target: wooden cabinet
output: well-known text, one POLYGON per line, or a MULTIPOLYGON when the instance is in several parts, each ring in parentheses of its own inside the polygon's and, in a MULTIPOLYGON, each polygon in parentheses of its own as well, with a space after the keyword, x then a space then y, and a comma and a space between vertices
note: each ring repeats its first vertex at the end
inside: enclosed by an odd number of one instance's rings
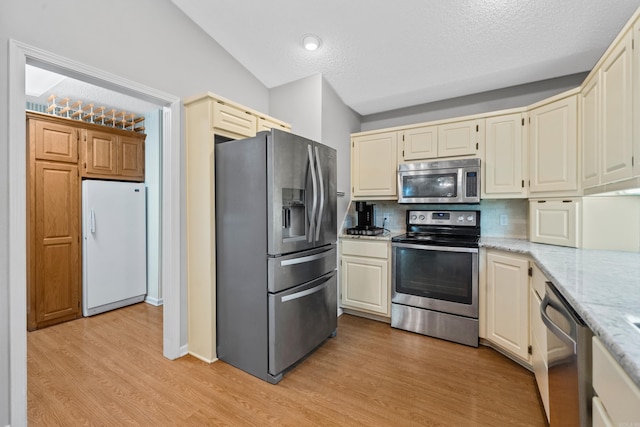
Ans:
POLYGON ((352 137, 351 160, 352 197, 368 199, 397 199, 397 132, 385 132, 352 137))
POLYGON ((29 151, 27 184, 28 188, 27 208, 28 216, 27 239, 27 297, 28 301, 27 328, 33 330, 80 317, 80 280, 81 276, 80 255, 80 206, 79 202, 80 184, 77 149, 78 145, 78 135, 77 128, 49 120, 40 120, 30 117, 27 122, 29 151))
POLYGON ((580 199, 531 199, 529 203, 529 217, 530 241, 534 242, 573 247, 579 247, 581 242, 580 236, 581 222, 581 203, 580 199))
POLYGON ((549 102, 535 107, 529 112, 530 128, 529 172, 530 180, 530 186, 529 190, 531 195, 541 194, 576 195, 578 190, 577 177, 577 95, 557 98, 549 102))
POLYGON ((629 377, 597 337, 593 337, 592 344, 592 381, 594 393, 593 404, 594 425, 631 426, 640 425, 640 389, 629 377))
POLYGON ((390 289, 389 242, 383 241, 373 241, 349 239, 342 239, 341 244, 341 307, 365 312, 390 317, 390 289))
POLYGON ((525 126, 525 115, 521 113, 514 113, 485 119, 485 148, 484 161, 482 166, 483 176, 482 182, 483 192, 483 198, 525 198, 528 194, 525 186, 526 156, 524 132, 525 126))
POLYGON ((475 155, 479 152, 482 135, 484 135, 484 119, 477 120, 469 120, 443 124, 438 126, 438 157, 462 156, 475 155))
POLYGON ((487 293, 486 298, 486 329, 487 339, 496 345, 524 362, 529 362, 529 286, 528 275, 529 261, 527 257, 504 253, 497 251, 487 251, 486 286, 487 293))
POLYGON ((413 160, 431 159, 438 157, 438 126, 423 126, 404 130, 400 133, 403 146, 402 151, 402 160, 406 161, 413 160))
POLYGON ((129 135, 117 133, 108 129, 104 130, 91 128, 83 131, 82 152, 82 176, 88 178, 112 179, 136 181, 144 181, 144 144, 145 134, 133 134, 129 135))

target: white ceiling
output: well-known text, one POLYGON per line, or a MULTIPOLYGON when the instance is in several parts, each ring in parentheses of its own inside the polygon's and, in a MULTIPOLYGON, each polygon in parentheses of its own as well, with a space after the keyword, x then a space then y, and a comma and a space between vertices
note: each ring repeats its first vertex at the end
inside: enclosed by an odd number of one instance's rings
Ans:
POLYGON ((178 7, 270 89, 320 72, 346 104, 360 114, 365 115, 567 75, 590 70, 622 27, 640 5, 640 0, 322 0, 172 0, 178 7), (307 52, 300 45, 305 33, 316 33, 322 40, 322 48, 314 52, 307 52))

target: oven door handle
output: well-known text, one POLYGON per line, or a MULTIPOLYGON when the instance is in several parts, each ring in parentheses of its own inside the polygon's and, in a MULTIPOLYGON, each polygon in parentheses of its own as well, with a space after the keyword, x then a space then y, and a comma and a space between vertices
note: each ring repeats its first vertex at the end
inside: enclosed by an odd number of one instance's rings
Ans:
POLYGON ((479 253, 479 248, 461 247, 456 247, 440 246, 417 244, 404 243, 396 242, 392 242, 392 247, 413 249, 422 250, 430 250, 446 252, 474 253, 479 253))

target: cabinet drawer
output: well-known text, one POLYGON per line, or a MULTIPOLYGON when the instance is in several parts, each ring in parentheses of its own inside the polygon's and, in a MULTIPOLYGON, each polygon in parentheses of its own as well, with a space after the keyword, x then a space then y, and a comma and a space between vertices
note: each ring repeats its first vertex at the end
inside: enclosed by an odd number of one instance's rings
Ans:
POLYGON ((342 255, 352 255, 388 259, 388 242, 384 241, 366 241, 351 239, 342 239, 342 255))
POLYGON ((535 199, 530 201, 530 210, 529 214, 530 228, 530 241, 534 242, 573 247, 579 247, 580 211, 581 207, 579 199, 567 199, 545 200, 535 199))
POLYGON ((618 364, 604 347, 598 338, 594 336, 593 341, 593 389, 600 399, 613 425, 635 425, 640 422, 640 390, 618 364))
POLYGON ((240 135, 250 137, 256 135, 256 117, 253 115, 241 109, 225 104, 224 104, 215 101, 213 109, 213 124, 214 128, 240 135))

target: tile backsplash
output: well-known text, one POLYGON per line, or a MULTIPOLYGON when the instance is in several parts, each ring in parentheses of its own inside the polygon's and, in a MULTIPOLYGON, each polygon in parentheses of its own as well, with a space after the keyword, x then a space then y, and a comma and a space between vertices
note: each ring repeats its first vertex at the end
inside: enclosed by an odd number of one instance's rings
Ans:
MULTIPOLYGON (((399 204, 393 201, 371 201, 366 203, 375 204, 375 226, 381 226, 392 231, 404 231, 406 226, 406 211, 411 210, 481 210, 481 235, 486 236, 521 238, 526 239, 528 234, 528 201, 524 199, 506 199, 504 200, 482 200, 480 204, 459 205, 455 204, 399 204), (387 220, 383 221, 386 215, 387 220)), ((357 225, 357 216, 355 210, 355 202, 351 201, 343 226, 345 228, 357 225)))

